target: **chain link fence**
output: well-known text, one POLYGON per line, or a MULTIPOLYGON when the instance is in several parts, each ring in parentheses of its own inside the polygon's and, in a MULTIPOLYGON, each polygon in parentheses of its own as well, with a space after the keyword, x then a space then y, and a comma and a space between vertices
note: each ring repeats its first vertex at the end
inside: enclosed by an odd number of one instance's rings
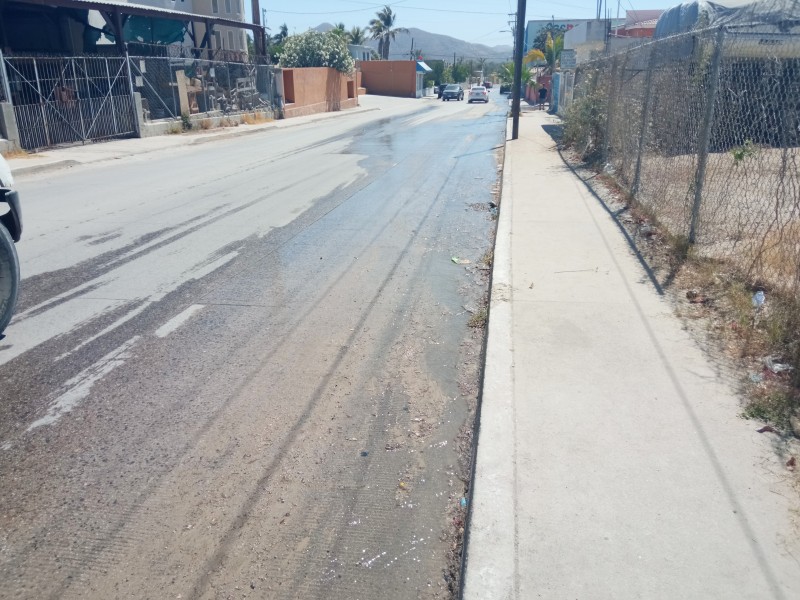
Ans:
POLYGON ((572 104, 565 110, 567 135, 585 157, 601 161, 650 213, 676 238, 685 238, 701 257, 727 261, 751 282, 797 297, 800 292, 800 71, 800 37, 731 29, 714 29, 672 37, 590 63, 576 69, 572 104))
POLYGON ((184 115, 207 113, 211 115, 225 115, 256 111, 265 112, 271 117, 276 116, 278 111, 275 67, 254 62, 239 62, 196 57, 190 54, 167 56, 131 56, 130 60, 134 89, 141 94, 145 120, 177 119, 184 115))

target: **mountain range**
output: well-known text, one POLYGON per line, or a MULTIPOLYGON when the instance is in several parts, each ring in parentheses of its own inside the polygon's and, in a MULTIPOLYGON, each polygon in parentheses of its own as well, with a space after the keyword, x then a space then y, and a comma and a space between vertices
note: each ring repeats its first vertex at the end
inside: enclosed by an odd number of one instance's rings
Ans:
MULTIPOLYGON (((409 28, 407 33, 398 33, 395 39, 391 41, 389 58, 393 60, 409 59, 411 56, 412 42, 415 53, 420 50, 423 60, 443 59, 452 62, 454 55, 457 60, 478 60, 482 58, 492 61, 503 62, 511 60, 513 53, 513 45, 504 45, 491 47, 468 42, 444 35, 427 32, 416 28, 409 28)), ((329 23, 323 23, 314 30, 325 32, 335 28, 329 23)), ((377 40, 368 40, 366 45, 377 50, 378 44, 377 40)))

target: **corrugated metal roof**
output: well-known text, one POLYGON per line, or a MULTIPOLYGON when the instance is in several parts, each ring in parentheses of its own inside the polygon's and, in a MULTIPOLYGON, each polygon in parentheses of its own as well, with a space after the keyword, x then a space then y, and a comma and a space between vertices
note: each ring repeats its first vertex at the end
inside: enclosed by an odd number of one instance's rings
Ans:
POLYGON ((207 21, 219 25, 229 26, 254 30, 260 30, 261 26, 245 22, 205 15, 200 15, 172 9, 159 8, 147 5, 125 2, 121 0, 12 0, 16 2, 22 4, 83 9, 88 10, 108 11, 113 10, 126 14, 168 19, 201 22, 207 21))

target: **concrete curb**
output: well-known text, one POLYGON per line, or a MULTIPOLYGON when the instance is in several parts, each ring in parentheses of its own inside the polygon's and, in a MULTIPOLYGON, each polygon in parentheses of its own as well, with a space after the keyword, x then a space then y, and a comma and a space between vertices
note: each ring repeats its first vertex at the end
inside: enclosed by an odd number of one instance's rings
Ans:
POLYGON ((506 149, 503 169, 501 199, 494 253, 486 354, 479 423, 476 435, 477 451, 475 457, 470 510, 465 537, 461 597, 466 600, 506 599, 516 597, 517 571, 516 483, 514 381, 512 325, 511 221, 513 200, 511 186, 513 178, 510 156, 506 149))
MULTIPOLYGON (((212 133, 203 137, 188 141, 187 145, 191 146, 252 135, 264 132, 310 124, 334 118, 382 110, 378 107, 356 109, 327 113, 323 116, 304 121, 282 120, 267 124, 257 129, 247 129, 229 132, 212 133), (286 125, 279 124, 286 122, 286 125)), ((12 174, 16 177, 37 174, 70 167, 100 163, 106 161, 158 151, 168 150, 172 148, 162 148, 155 150, 148 148, 145 149, 121 152, 116 155, 106 155, 99 158, 87 160, 60 160, 28 167, 22 167, 12 168, 12 174)))
POLYGON ((29 175, 52 171, 81 165, 86 163, 74 160, 60 160, 54 162, 26 167, 17 168, 13 169, 12 174, 16 177, 23 175, 29 175))

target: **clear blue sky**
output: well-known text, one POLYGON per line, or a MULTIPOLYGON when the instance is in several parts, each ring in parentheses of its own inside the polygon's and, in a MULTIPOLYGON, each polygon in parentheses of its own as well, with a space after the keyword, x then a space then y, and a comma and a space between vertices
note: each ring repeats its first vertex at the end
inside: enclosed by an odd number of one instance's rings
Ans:
MULTIPOLYGON (((415 28, 489 46, 513 44, 511 32, 501 32, 509 29, 509 13, 516 12, 517 0, 396 0, 388 3, 397 15, 397 26, 415 28)), ((343 22, 348 29, 355 25, 366 27, 375 14, 385 3, 366 0, 260 0, 260 7, 267 10, 267 25, 275 34, 282 23, 287 23, 290 33, 299 33, 325 22, 334 23, 343 22)), ((559 0, 555 1, 527 0, 526 20, 549 19, 594 18, 596 11, 596 0, 559 0)), ((625 10, 665 8, 678 4, 681 0, 620 0, 620 16, 624 18, 625 10)), ((616 17, 618 0, 607 0, 611 17, 616 17)), ((252 0, 243 0, 249 16, 252 0)))

